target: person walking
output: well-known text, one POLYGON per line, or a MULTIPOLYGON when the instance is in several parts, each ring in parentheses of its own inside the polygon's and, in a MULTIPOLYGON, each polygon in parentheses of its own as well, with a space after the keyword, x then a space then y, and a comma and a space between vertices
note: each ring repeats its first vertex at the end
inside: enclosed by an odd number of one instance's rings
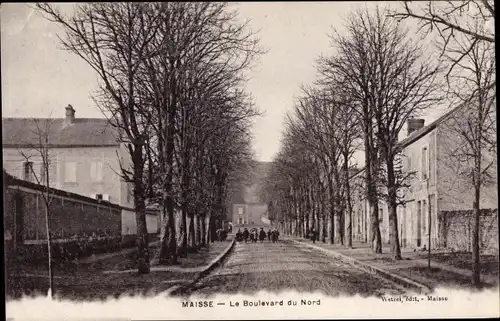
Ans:
POLYGON ((317 234, 315 230, 314 229, 313 227, 310 232, 310 237, 313 243, 314 244, 317 239, 317 234))
POLYGON ((238 229, 237 233, 236 234, 236 240, 237 242, 241 242, 243 237, 241 230, 242 229, 238 229))
POLYGON ((261 228, 261 229, 259 233, 259 239, 261 243, 265 240, 266 237, 266 233, 262 227, 261 228))
POLYGON ((243 238, 245 242, 246 244, 249 237, 249 232, 247 228, 244 228, 243 234, 243 238))

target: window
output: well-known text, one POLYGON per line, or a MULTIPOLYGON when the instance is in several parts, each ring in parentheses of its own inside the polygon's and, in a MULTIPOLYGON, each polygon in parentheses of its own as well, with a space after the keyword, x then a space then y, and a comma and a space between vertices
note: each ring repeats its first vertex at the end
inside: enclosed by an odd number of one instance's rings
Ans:
POLYGON ((97 200, 102 201, 103 199, 103 194, 96 194, 96 197, 95 197, 97 200))
POLYGON ((411 156, 408 156, 407 163, 408 169, 407 167, 408 171, 410 171, 412 170, 412 161, 411 156))
POLYGON ((76 162, 67 162, 65 165, 65 182, 70 183, 76 183, 76 162))
POLYGON ((238 209, 238 214, 242 215, 243 213, 243 209, 244 208, 240 207, 238 209))
POLYGON ((422 152, 421 167, 421 171, 422 179, 427 179, 428 177, 428 152, 427 147, 423 147, 425 148, 422 148, 422 152))
POLYGON ((29 161, 23 163, 23 179, 27 181, 33 181, 33 162, 29 162, 29 161))
POLYGON ((382 222, 383 220, 383 207, 382 209, 381 205, 379 205, 379 222, 382 222))
POLYGON ((103 163, 101 162, 91 162, 91 170, 90 168, 91 180, 94 182, 101 182, 103 179, 103 172, 102 174, 103 163))

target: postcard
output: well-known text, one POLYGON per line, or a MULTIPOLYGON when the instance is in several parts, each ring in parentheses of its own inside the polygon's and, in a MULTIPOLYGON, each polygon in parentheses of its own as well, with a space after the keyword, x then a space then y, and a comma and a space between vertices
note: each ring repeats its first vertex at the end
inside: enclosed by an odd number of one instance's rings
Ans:
POLYGON ((494 1, 416 2, 282 2, 14 3, 1 5, 3 194, 6 315, 8 320, 139 320, 401 318, 500 317, 496 105, 495 12, 494 1))

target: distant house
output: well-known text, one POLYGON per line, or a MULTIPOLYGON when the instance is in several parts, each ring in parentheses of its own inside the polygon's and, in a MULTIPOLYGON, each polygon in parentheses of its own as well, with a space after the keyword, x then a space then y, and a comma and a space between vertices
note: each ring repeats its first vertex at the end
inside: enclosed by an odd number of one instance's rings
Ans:
POLYGON ((120 140, 117 132, 105 118, 76 118, 74 108, 69 104, 65 109, 65 118, 44 119, 40 118, 2 118, 2 124, 3 166, 6 171, 17 178, 37 183, 45 184, 46 180, 40 150, 47 150, 50 162, 49 179, 50 186, 54 188, 109 202, 133 209, 133 201, 130 184, 126 183, 121 176, 120 161, 125 168, 130 164, 128 154, 120 140))
POLYGON ((240 189, 237 194, 232 200, 230 216, 230 220, 234 225, 251 224, 262 224, 267 221, 268 207, 260 198, 260 194, 262 186, 264 180, 270 165, 268 162, 256 162, 247 184, 241 184, 240 189))
POLYGON ((263 222, 263 218, 267 220, 267 205, 258 203, 246 203, 242 204, 233 204, 233 218, 232 223, 235 225, 243 225, 247 224, 254 225, 252 224, 262 225, 264 221, 263 222))
MULTIPOLYGON (((456 159, 452 158, 446 151, 452 150, 458 144, 456 136, 450 133, 449 127, 452 117, 463 111, 463 105, 450 111, 426 127, 423 119, 409 119, 408 124, 408 136, 398 143, 398 147, 402 155, 404 173, 413 173, 409 188, 404 191, 404 205, 398 206, 398 229, 401 246, 418 249, 429 246, 429 229, 431 236, 431 248, 450 248, 467 251, 471 249, 471 233, 473 224, 472 209, 474 195, 471 183, 459 171, 456 159)), ((496 179, 483 187, 480 205, 482 213, 481 226, 481 246, 483 250, 494 249, 498 250, 498 203, 497 162, 495 153, 486 153, 483 157, 492 163, 490 173, 496 179)), ((353 209, 353 240, 364 242, 371 242, 371 228, 370 207, 364 195, 364 170, 351 177, 353 209)), ((383 243, 389 243, 389 229, 388 208, 384 202, 379 202, 379 215, 380 229, 383 243)))

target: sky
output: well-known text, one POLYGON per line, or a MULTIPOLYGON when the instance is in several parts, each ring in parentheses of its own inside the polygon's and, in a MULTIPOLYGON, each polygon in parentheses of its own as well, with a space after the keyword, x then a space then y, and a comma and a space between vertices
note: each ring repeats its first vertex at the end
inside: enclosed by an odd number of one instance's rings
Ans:
MULTIPOLYGON (((258 32, 261 45, 269 51, 260 58, 255 67, 248 73, 249 79, 247 89, 252 95, 257 108, 264 114, 256 119, 253 132, 256 157, 261 161, 271 161, 279 149, 285 114, 293 107, 294 98, 300 93, 300 85, 312 83, 316 79, 315 62, 317 57, 330 51, 328 33, 334 28, 341 30, 343 25, 343 18, 353 9, 374 6, 373 2, 248 2, 232 4, 238 11, 241 18, 249 19, 252 30, 258 32)), ((97 75, 78 57, 61 49, 57 37, 60 30, 57 25, 46 20, 25 4, 17 3, 3 3, 0 9, 1 22, 2 102, 2 117, 64 117, 64 107, 71 104, 76 111, 76 117, 102 117, 100 110, 95 106, 91 98, 92 91, 96 89, 97 75)), ((433 111, 426 117, 426 123, 436 118, 443 111, 433 111)), ((60 4, 64 11, 71 12, 72 4, 60 4)), ((400 5, 396 1, 387 4, 394 7, 400 5)))

